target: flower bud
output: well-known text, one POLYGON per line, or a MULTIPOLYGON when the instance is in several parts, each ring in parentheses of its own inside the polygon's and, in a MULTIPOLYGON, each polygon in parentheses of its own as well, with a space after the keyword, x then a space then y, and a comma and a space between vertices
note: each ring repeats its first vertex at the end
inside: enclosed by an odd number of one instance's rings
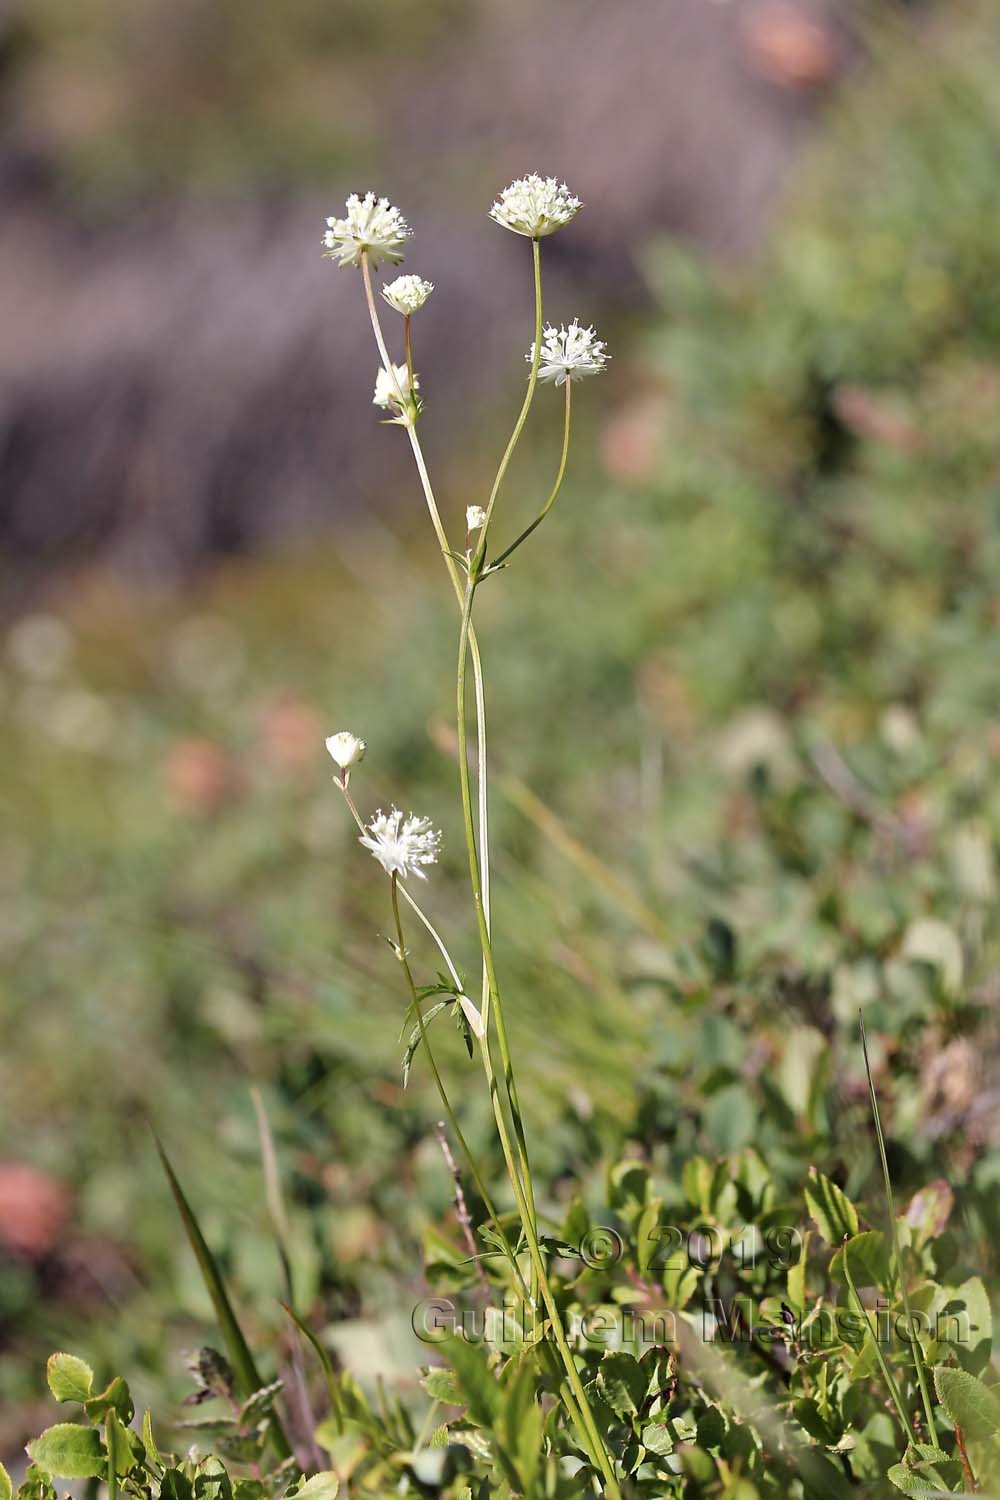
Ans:
POLYGON ((340 731, 326 738, 325 743, 327 751, 335 762, 345 774, 363 759, 366 749, 366 742, 348 731, 340 731))

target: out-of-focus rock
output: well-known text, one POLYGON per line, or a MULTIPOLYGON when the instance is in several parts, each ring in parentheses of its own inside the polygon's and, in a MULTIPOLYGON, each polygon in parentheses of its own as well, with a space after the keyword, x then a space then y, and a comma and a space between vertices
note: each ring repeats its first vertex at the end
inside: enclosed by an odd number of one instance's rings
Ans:
POLYGON ((29 1260, 41 1260, 55 1249, 70 1213, 70 1201, 65 1188, 50 1176, 23 1162, 0 1162, 0 1247, 29 1260))
POLYGON ((186 814, 203 815, 217 812, 237 790, 235 768, 224 750, 210 740, 191 737, 177 740, 170 748, 163 765, 163 778, 166 794, 178 811, 186 814))
MULTIPOLYGON (((413 482, 401 434, 381 428, 370 400, 376 361, 357 272, 340 271, 319 253, 324 219, 359 182, 332 181, 323 195, 292 188, 257 201, 200 197, 153 204, 100 226, 78 222, 36 175, 0 172, 5 216, 0 262, 0 536, 19 581, 51 566, 109 556, 127 578, 168 576, 219 554, 250 551, 338 524, 367 505, 389 511, 413 482)), ((719 256, 737 257, 756 247, 816 106, 808 91, 769 86, 753 59, 769 55, 769 77, 816 79, 826 66, 821 50, 835 29, 833 0, 812 0, 807 11, 743 0, 717 5, 704 0, 548 0, 544 6, 476 2, 445 44, 401 69, 376 56, 358 60, 353 88, 393 105, 372 115, 384 138, 373 152, 390 165, 374 184, 400 204, 418 231, 406 264, 438 287, 414 330, 426 412, 422 431, 432 459, 450 450, 457 412, 481 410, 506 379, 514 402, 530 337, 530 261, 524 241, 489 222, 486 211, 498 188, 532 169, 564 177, 587 205, 568 233, 552 237, 545 249, 547 308, 557 320, 643 304, 635 251, 656 232, 673 232, 719 256)), ((644 432, 620 430, 610 463, 642 469, 644 432)))

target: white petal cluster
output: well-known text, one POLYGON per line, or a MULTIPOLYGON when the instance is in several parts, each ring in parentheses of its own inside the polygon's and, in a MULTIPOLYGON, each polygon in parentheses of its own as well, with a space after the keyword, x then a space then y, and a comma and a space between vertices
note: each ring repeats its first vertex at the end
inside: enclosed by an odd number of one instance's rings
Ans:
MULTIPOLYGON (((378 369, 374 391, 373 404, 385 410, 402 411, 409 399, 411 393, 409 371, 407 365, 393 365, 393 376, 383 366, 378 369)), ((419 390, 419 376, 414 372, 413 390, 419 390)))
POLYGON ((421 867, 436 863, 440 844, 440 833, 432 828, 429 819, 409 815, 405 820, 401 811, 394 806, 388 815, 379 810, 367 826, 367 833, 358 841, 371 852, 387 873, 426 878, 421 867))
POLYGON ((499 224, 519 234, 534 238, 549 235, 570 222, 582 207, 581 201, 570 193, 565 183, 560 185, 556 178, 543 178, 535 173, 513 182, 502 192, 490 211, 490 216, 499 224))
MULTIPOLYGON (((544 329, 537 377, 543 381, 553 381, 558 387, 569 380, 602 373, 609 357, 605 352, 605 342, 597 338, 593 327, 581 325, 575 319, 566 327, 549 326, 544 329)), ((534 342, 526 357, 529 364, 534 362, 535 348, 534 342)))
POLYGON ((404 274, 383 286, 380 294, 389 305, 404 316, 411 316, 424 305, 434 289, 433 284, 415 275, 404 274))
POLYGON ((325 745, 328 752, 336 764, 346 773, 363 759, 367 747, 365 741, 348 731, 340 731, 326 738, 325 745))
POLYGON ((483 507, 476 505, 469 505, 466 511, 467 530, 470 532, 480 529, 486 522, 486 513, 483 507))
POLYGON ((327 229, 323 240, 328 257, 338 259, 341 267, 360 264, 363 253, 367 252, 371 267, 376 270, 381 259, 395 264, 403 259, 402 246, 412 235, 412 230, 398 209, 390 205, 388 199, 369 192, 362 198, 353 193, 347 198, 345 218, 327 218, 327 229))

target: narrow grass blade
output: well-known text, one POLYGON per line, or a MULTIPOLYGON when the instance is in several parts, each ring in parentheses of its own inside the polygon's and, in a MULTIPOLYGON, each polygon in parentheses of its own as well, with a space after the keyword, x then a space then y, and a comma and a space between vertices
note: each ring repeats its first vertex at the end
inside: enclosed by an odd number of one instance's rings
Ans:
MULTIPOLYGON (((246 1400, 264 1385, 230 1302, 221 1273, 162 1145, 154 1131, 154 1141, 176 1205, 214 1308, 229 1360, 233 1368, 239 1393, 246 1400)), ((272 1415, 270 1423, 272 1445, 281 1458, 291 1457, 292 1450, 278 1416, 272 1415)))
POLYGON ((312 1330, 295 1312, 288 1304, 282 1303, 283 1309, 289 1318, 315 1351, 324 1373, 333 1415, 339 1430, 343 1431, 343 1413, 335 1372, 328 1354, 312 1330))
POLYGON ((896 1275, 898 1279, 906 1316, 907 1326, 930 1441, 933 1446, 938 1446, 937 1431, 925 1369, 923 1353, 914 1326, 899 1243, 894 1200, 880 1115, 867 1045, 863 1016, 859 1011, 860 1032, 870 1097, 883 1176, 896 1275))

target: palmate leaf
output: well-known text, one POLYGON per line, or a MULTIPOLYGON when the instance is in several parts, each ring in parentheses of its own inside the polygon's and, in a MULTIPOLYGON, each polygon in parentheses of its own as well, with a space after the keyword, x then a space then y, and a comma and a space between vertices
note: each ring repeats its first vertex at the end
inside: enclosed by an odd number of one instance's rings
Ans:
MULTIPOLYGON (((159 1138, 154 1134, 155 1144, 176 1205, 213 1305, 229 1358, 233 1368, 239 1393, 245 1399, 249 1399, 265 1385, 259 1373, 230 1301, 219 1267, 207 1243, 159 1138)), ((292 1450, 279 1418, 272 1412, 269 1421, 269 1433, 272 1445, 282 1459, 290 1458, 292 1450)))

